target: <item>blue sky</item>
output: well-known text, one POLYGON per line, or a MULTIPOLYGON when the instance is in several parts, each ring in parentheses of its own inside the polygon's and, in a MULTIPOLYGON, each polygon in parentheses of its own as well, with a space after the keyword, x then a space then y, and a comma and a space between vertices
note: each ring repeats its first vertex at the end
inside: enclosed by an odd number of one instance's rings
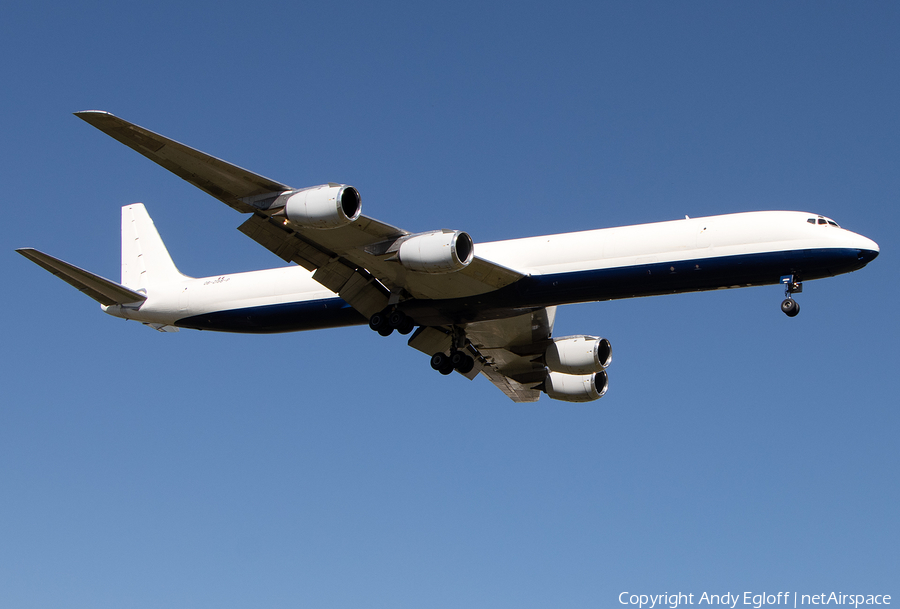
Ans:
POLYGON ((4 332, 0 370, 0 605, 12 607, 616 607, 618 593, 789 591, 900 595, 897 413, 898 257, 900 10, 895 3, 661 3, 377 4, 66 3, 13 2, 0 22, 2 137, 0 172, 8 210, 0 229, 4 332), (261 174, 299 187, 337 180, 359 188, 366 214, 410 230, 461 229, 480 241, 759 209, 794 209, 824 214, 880 243, 882 255, 862 272, 805 284, 800 317, 780 313, 781 289, 773 287, 568 306, 558 311, 556 335, 588 333, 609 337, 615 349, 608 396, 593 404, 513 404, 484 379, 441 378, 396 335, 384 340, 364 327, 273 336, 245 336, 186 331, 167 336, 102 314, 93 302, 11 251, 34 246, 112 279, 119 275, 119 207, 144 202, 182 272, 199 276, 277 266, 278 259, 236 231, 240 215, 70 115, 85 108, 108 111, 261 174))

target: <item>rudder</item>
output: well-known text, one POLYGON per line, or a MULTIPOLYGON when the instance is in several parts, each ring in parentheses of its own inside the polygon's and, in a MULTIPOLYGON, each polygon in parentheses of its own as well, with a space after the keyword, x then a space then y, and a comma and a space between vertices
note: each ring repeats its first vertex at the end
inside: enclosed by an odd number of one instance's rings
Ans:
POLYGON ((146 289, 155 284, 169 283, 182 280, 186 278, 176 267, 143 204, 138 203, 122 207, 121 242, 121 284, 135 290, 146 289))

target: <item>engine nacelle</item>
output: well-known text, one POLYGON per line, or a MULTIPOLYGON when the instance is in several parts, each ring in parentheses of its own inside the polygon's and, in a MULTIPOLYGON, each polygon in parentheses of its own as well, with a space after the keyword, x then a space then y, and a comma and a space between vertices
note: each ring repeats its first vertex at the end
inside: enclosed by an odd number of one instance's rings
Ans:
POLYGON ((401 243, 397 252, 398 261, 409 270, 437 274, 455 272, 464 268, 474 259, 474 244, 471 238, 467 233, 460 231, 435 231, 410 237, 401 243))
POLYGON ((330 229, 346 225, 358 218, 361 212, 361 199, 358 191, 353 186, 329 184, 300 190, 289 196, 283 210, 283 214, 292 223, 305 228, 330 229))
POLYGON ((611 363, 612 355, 610 342, 606 339, 590 336, 571 336, 557 339, 547 349, 545 353, 545 363, 551 371, 573 375, 584 375, 602 371, 611 363))
POLYGON ((544 390, 550 398, 570 402, 587 402, 597 400, 605 394, 608 388, 608 375, 604 370, 594 374, 582 375, 573 375, 555 372, 551 371, 544 383, 544 390))

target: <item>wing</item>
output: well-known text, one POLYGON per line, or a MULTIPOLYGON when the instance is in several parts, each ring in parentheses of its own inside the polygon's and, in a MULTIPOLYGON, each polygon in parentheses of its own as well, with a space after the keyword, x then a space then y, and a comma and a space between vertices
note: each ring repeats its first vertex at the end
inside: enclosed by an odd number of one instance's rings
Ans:
POLYGON ((277 202, 294 188, 253 173, 101 111, 76 112, 78 117, 240 212, 253 214, 238 229, 286 261, 294 262, 314 272, 313 277, 367 317, 385 308, 393 295, 424 299, 462 298, 490 292, 521 279, 524 274, 477 257, 466 267, 458 272, 437 274, 410 271, 398 263, 390 247, 411 233, 364 216, 345 226, 327 230, 290 226, 274 214, 278 211, 277 202))
POLYGON ((82 111, 74 114, 103 132, 240 212, 251 212, 256 209, 245 200, 262 195, 289 190, 288 186, 250 172, 123 120, 109 113, 101 111, 82 111))
POLYGON ((557 307, 548 307, 510 318, 472 323, 454 327, 433 327, 421 328, 409 339, 409 345, 431 356, 438 352, 449 353, 454 339, 454 332, 463 332, 471 345, 471 352, 476 361, 476 367, 465 376, 472 379, 480 372, 512 400, 517 403, 538 401, 541 393, 540 387, 547 376, 547 368, 538 360, 551 341, 557 307))
POLYGON ((143 302, 147 297, 126 287, 99 276, 32 248, 20 248, 17 252, 105 306, 120 305, 143 302))

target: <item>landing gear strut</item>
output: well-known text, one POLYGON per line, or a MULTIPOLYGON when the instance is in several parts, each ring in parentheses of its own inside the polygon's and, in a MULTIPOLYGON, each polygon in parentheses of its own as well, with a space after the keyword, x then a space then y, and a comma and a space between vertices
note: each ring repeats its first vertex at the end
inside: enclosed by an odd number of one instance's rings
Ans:
POLYGON ((781 309, 788 317, 794 317, 800 313, 800 304, 792 298, 793 293, 802 293, 802 283, 796 280, 797 278, 793 275, 781 276, 781 283, 785 285, 785 299, 781 304, 781 309))

